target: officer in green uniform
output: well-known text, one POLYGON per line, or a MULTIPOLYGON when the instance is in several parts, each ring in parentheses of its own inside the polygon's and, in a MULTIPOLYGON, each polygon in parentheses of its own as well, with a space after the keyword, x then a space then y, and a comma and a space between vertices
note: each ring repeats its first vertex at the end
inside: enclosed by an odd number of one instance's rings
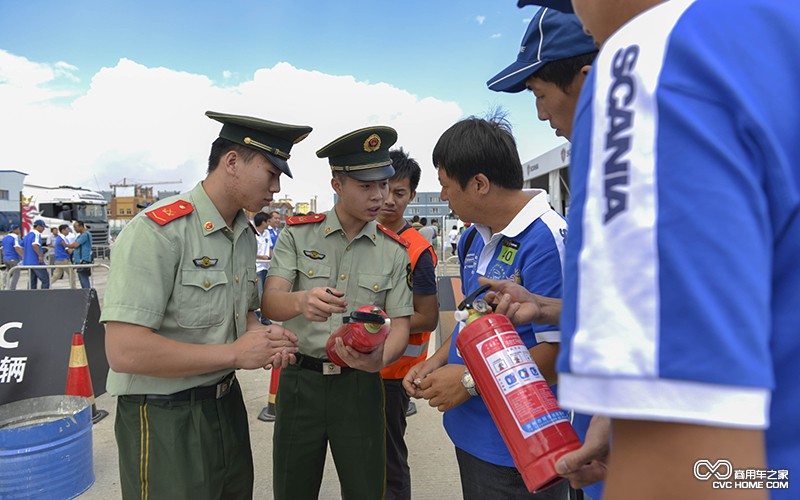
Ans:
POLYGON ((383 498, 385 487, 385 427, 383 387, 379 371, 399 358, 407 346, 413 305, 410 284, 410 267, 405 240, 375 222, 388 190, 388 180, 394 172, 388 150, 398 137, 390 127, 368 127, 340 137, 317 152, 317 157, 328 157, 333 174, 331 184, 338 197, 335 207, 325 214, 290 218, 275 247, 261 309, 299 335, 297 363, 282 371, 276 405, 277 414, 273 445, 274 497, 278 500, 317 499, 322 478, 327 446, 331 449, 336 464, 343 498, 373 500, 383 498), (385 344, 373 353, 361 354, 337 340, 337 354, 352 368, 340 368, 326 360, 326 341, 342 324, 342 316, 365 305, 378 305, 391 317, 391 331, 385 344))
POLYGON ((279 175, 291 175, 287 162, 291 147, 310 133, 311 127, 287 125, 249 117, 206 112, 209 117, 224 124, 219 137, 212 143, 207 177, 189 193, 165 199, 131 221, 115 242, 101 320, 106 324, 106 348, 110 369, 106 389, 118 397, 116 429, 123 498, 215 499, 252 498, 254 476, 247 415, 234 370, 283 367, 295 361, 297 336, 280 326, 262 326, 253 312, 259 307, 254 264, 256 252, 255 232, 242 209, 258 211, 280 190, 279 175))

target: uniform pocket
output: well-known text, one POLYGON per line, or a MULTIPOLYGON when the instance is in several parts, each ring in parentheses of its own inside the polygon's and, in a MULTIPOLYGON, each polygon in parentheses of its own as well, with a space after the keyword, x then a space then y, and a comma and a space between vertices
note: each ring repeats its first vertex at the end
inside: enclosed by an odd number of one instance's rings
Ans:
POLYGON ((356 308, 366 305, 374 305, 384 309, 385 305, 386 294, 392 287, 390 276, 384 275, 378 275, 361 273, 358 277, 358 287, 356 308))
POLYGON ((227 285, 228 280, 224 270, 220 269, 181 270, 181 283, 178 300, 179 307, 177 320, 179 326, 187 328, 206 328, 222 324, 226 315, 234 314, 226 304, 227 285))
POLYGON ((331 271, 330 266, 313 262, 301 261, 298 266, 299 290, 308 290, 317 287, 325 287, 329 286, 331 271))

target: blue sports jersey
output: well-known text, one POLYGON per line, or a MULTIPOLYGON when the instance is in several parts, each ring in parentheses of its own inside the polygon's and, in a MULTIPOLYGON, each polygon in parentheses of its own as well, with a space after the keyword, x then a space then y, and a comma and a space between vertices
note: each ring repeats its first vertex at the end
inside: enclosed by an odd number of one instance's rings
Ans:
POLYGON ((19 255, 15 249, 15 247, 21 247, 20 241, 18 236, 13 233, 9 233, 2 239, 3 257, 4 260, 19 260, 19 255))
POLYGON ((65 236, 59 235, 56 240, 54 248, 54 260, 56 261, 67 260, 71 257, 65 246, 63 246, 62 243, 65 245, 68 243, 65 236))
POLYGON ((40 253, 41 251, 41 234, 34 229, 27 233, 23 239, 23 265, 40 265, 39 256, 33 248, 34 244, 40 247, 40 253))
MULTIPOLYGON (((545 192, 537 190, 532 192, 538 192, 501 232, 491 235, 487 227, 476 224, 465 232, 459 243, 459 254, 465 256, 461 260, 460 269, 462 281, 462 292, 467 295, 479 287, 478 276, 484 276, 494 279, 511 279, 534 293, 552 297, 561 297, 564 242, 567 230, 566 221, 548 206, 545 192), (471 239, 469 248, 464 249, 463 245, 471 239), (476 235, 470 239, 469 233, 475 231, 476 235)), ((461 405, 446 412, 444 416, 444 426, 455 446, 480 459, 498 465, 515 467, 510 453, 493 421, 483 400, 479 397, 473 397, 461 405)), ((516 328, 526 346, 530 348, 541 342, 560 342, 559 326, 530 324, 516 328)), ((456 349, 457 327, 451 342, 448 360, 449 364, 465 364, 456 349)))
MULTIPOLYGON (((571 169, 572 194, 562 325, 564 336, 558 364, 561 403, 569 408, 621 418, 675 421, 710 425, 765 429, 769 470, 790 470, 796 492, 800 485, 800 441, 800 392, 798 360, 800 356, 800 268, 795 261, 800 251, 800 92, 796 79, 800 71, 800 10, 796 3, 767 0, 674 0, 660 4, 631 21, 606 41, 583 88, 575 118, 571 169)), ((772 490, 773 498, 798 497, 789 490, 772 490)))

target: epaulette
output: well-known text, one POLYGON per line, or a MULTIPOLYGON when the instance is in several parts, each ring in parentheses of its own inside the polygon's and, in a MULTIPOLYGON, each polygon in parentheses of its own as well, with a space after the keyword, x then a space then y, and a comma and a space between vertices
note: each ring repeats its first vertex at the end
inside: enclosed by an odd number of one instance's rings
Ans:
POLYGON ((315 223, 320 222, 325 220, 326 216, 325 214, 316 214, 310 215, 288 217, 286 220, 286 224, 291 226, 294 225, 299 225, 311 223, 315 223))
POLYGON ((377 227, 388 236, 407 249, 411 244, 405 239, 386 227, 379 223, 378 222, 377 227))
POLYGON ((153 209, 146 212, 146 215, 161 226, 163 226, 175 220, 193 212, 194 208, 189 202, 183 200, 179 200, 174 203, 153 209))

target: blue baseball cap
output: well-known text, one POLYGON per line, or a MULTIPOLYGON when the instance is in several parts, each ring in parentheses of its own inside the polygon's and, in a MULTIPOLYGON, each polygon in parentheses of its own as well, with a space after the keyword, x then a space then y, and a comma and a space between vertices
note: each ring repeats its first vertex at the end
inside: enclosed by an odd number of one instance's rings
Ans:
POLYGON ((552 8, 568 13, 573 13, 574 11, 572 5, 571 0, 518 0, 517 5, 520 9, 521 8, 528 5, 535 5, 552 8))
POLYGON ((541 8, 532 19, 523 37, 517 60, 487 82, 487 86, 493 91, 515 93, 525 90, 525 82, 545 64, 555 61, 597 51, 592 38, 584 33, 581 23, 575 15, 548 8, 541 8))
POLYGON ((15 230, 19 228, 19 225, 13 223, 9 225, 8 230, 10 232, 15 230))
POLYGON ((40 219, 34 220, 33 227, 41 226, 44 227, 47 227, 44 221, 40 219))

